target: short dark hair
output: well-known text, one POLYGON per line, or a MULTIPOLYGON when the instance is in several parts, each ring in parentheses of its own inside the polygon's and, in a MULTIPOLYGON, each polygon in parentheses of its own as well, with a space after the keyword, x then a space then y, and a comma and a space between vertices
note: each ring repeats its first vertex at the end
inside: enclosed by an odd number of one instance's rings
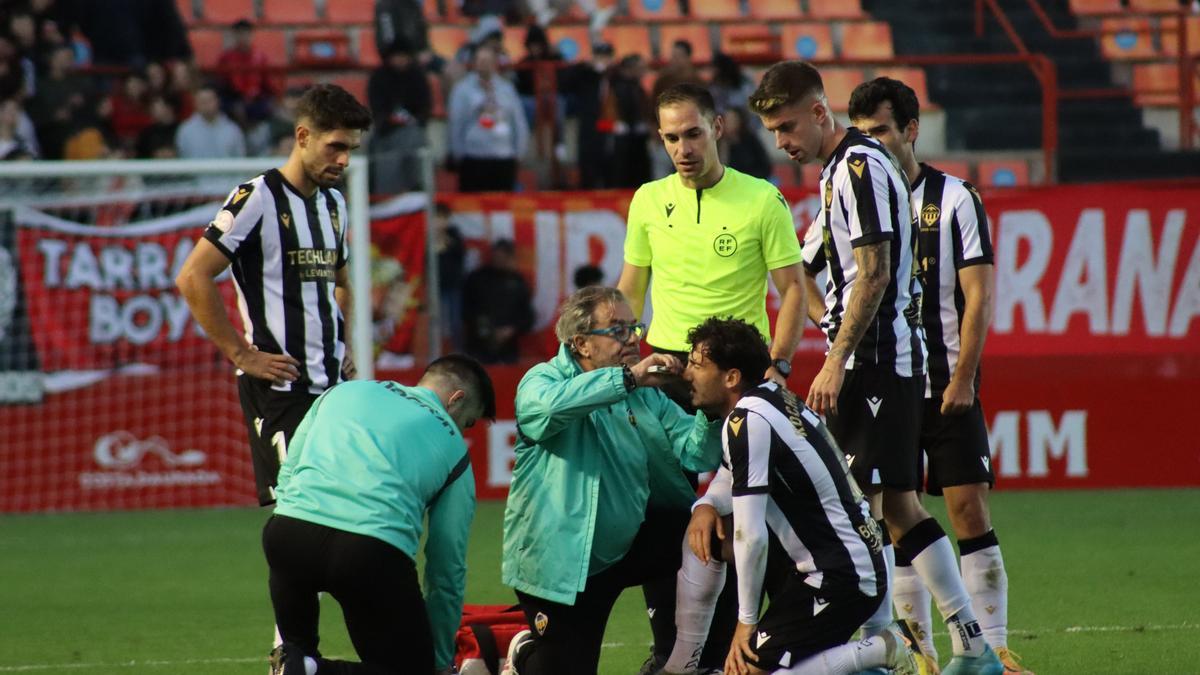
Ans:
POLYGON ((588 264, 579 266, 574 272, 573 277, 574 286, 578 289, 598 285, 602 283, 604 278, 604 273, 600 268, 594 265, 588 264))
POLYGON ((693 48, 689 40, 683 39, 677 39, 672 43, 672 48, 679 48, 686 52, 687 56, 691 57, 693 54, 693 48))
POLYGON ((343 88, 335 84, 317 84, 308 88, 301 97, 296 109, 296 120, 306 119, 317 131, 331 131, 337 129, 351 129, 364 131, 370 128, 372 121, 371 113, 351 94, 343 88))
POLYGON ((700 113, 711 120, 716 114, 716 108, 714 99, 710 91, 703 85, 687 82, 671 85, 661 92, 656 99, 656 120, 658 116, 658 110, 664 107, 685 103, 691 103, 697 106, 700 113))
POLYGON ((824 94, 823 82, 818 69, 806 62, 793 60, 780 62, 772 66, 765 72, 761 81, 748 100, 749 107, 754 112, 761 115, 774 113, 781 108, 797 103, 814 94, 824 94))
POLYGON ((446 378, 473 398, 479 401, 482 406, 482 416, 489 419, 494 419, 496 415, 496 408, 494 387, 491 379, 485 368, 475 359, 463 354, 452 354, 438 358, 430 363, 422 377, 432 375, 446 378))
POLYGON ((890 102, 897 125, 902 131, 912 120, 919 120, 919 102, 914 90, 901 81, 885 77, 880 77, 873 80, 859 84, 852 92, 849 103, 849 116, 851 120, 874 115, 884 102, 890 102))
POLYGON ((766 341, 757 328, 741 319, 711 317, 689 331, 687 338, 693 349, 699 350, 722 370, 736 369, 741 373, 743 391, 759 384, 766 379, 766 372, 771 365, 771 358, 766 341))

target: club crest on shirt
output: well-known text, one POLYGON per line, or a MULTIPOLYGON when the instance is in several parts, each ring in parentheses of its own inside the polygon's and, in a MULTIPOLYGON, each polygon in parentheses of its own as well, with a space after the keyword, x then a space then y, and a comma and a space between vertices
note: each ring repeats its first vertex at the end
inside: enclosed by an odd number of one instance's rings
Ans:
POLYGON ((542 612, 538 612, 534 621, 534 626, 539 635, 544 635, 547 628, 549 620, 547 615, 542 612))
POLYGON ((730 416, 728 421, 728 425, 733 436, 739 435, 744 422, 744 417, 735 414, 730 416))
POLYGON ((925 229, 936 229, 941 217, 941 209, 935 204, 926 204, 921 211, 921 220, 925 229))

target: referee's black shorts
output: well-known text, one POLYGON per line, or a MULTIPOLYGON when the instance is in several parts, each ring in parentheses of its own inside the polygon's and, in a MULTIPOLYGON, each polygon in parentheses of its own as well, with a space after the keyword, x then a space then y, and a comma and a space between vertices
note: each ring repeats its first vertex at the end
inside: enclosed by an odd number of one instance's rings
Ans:
POLYGON ((920 483, 918 451, 924 386, 924 375, 905 377, 896 374, 893 365, 859 364, 847 371, 838 400, 838 413, 826 415, 826 424, 842 451, 851 458, 851 472, 860 488, 882 487, 903 491, 919 489, 920 483))
POLYGON ((243 374, 237 377, 239 397, 248 432, 258 498, 261 506, 275 503, 274 489, 282 460, 286 455, 286 447, 317 396, 306 392, 282 392, 273 390, 269 381, 243 374))
POLYGON ((924 400, 924 412, 919 445, 924 451, 927 463, 926 493, 933 495, 943 495, 943 488, 982 483, 987 483, 990 487, 994 485, 994 474, 991 467, 991 455, 984 416, 980 402, 977 398, 970 409, 958 415, 942 415, 941 410, 942 400, 940 394, 924 400))

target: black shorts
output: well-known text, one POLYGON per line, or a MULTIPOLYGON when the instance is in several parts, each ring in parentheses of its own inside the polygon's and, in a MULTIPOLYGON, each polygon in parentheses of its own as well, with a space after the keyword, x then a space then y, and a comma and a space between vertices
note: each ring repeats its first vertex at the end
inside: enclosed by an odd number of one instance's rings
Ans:
POLYGON ((850 458, 851 472, 859 486, 865 490, 873 486, 902 490, 917 490, 920 485, 918 447, 924 386, 924 376, 903 377, 896 374, 893 367, 863 364, 847 371, 838 400, 838 413, 827 415, 826 424, 843 452, 850 458))
POLYGON ((237 377, 239 397, 248 431, 258 497, 261 506, 275 503, 274 489, 282 460, 286 455, 286 447, 317 396, 306 392, 282 392, 271 389, 270 382, 244 374, 237 377))
POLYGON ((941 410, 941 396, 925 399, 920 444, 927 459, 926 493, 933 495, 941 495, 945 487, 984 483, 994 486, 994 476, 991 466, 991 454, 982 407, 977 398, 971 408, 959 415, 942 415, 941 410))
POLYGON ((825 650, 847 643, 855 632, 876 610, 882 600, 882 594, 870 598, 855 589, 828 596, 804 582, 804 577, 793 569, 791 573, 779 589, 771 594, 768 608, 759 621, 751 646, 756 656, 756 666, 769 672, 793 666, 825 650))

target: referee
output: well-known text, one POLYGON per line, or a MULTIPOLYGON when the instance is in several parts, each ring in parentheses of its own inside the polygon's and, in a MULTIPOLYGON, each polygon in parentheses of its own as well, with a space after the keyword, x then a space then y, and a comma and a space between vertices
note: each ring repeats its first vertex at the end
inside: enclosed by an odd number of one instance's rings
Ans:
MULTIPOLYGON (((988 503, 989 489, 994 483, 986 425, 978 396, 980 377, 979 364, 991 316, 994 276, 993 254, 987 219, 979 194, 971 184, 916 160, 915 143, 919 134, 919 102, 912 88, 897 80, 883 77, 858 85, 850 97, 849 112, 852 123, 879 141, 896 157, 912 186, 912 212, 918 226, 918 255, 925 283, 921 317, 928 348, 928 365, 920 442, 928 461, 927 493, 945 496, 948 516, 959 545, 963 577, 984 636, 1010 674, 1028 674, 1007 645, 1008 580, 997 536, 991 525, 988 503)), ((906 557, 898 550, 894 601, 899 616, 916 624, 923 653, 934 659, 929 593, 906 557)))
POLYGON ((259 501, 263 506, 275 502, 276 475, 290 439, 316 396, 355 373, 347 348, 350 343, 347 319, 351 306, 345 226, 348 222, 345 198, 333 186, 338 183, 371 120, 370 112, 340 86, 324 84, 307 89, 297 105, 294 148, 283 167, 268 171, 235 188, 181 268, 176 283, 206 335, 237 368, 239 397, 248 431, 259 501), (244 332, 239 334, 228 317, 214 278, 231 265, 244 332))
MULTIPOLYGON (((924 385, 925 346, 920 327, 920 283, 915 271, 916 232, 913 227, 908 183, 893 157, 883 146, 856 128, 845 129, 832 116, 818 69, 804 62, 788 61, 769 67, 749 103, 775 137, 777 146, 798 162, 823 164, 820 180, 821 206, 813 226, 820 228, 823 246, 805 249, 808 272, 827 271, 826 308, 821 324, 829 345, 824 364, 809 389, 807 405, 827 417, 827 425, 843 451, 854 458, 851 465, 856 482, 872 497, 873 509, 886 520, 887 533, 926 581, 948 626, 955 656, 945 672, 960 675, 967 672, 999 675, 1003 668, 983 638, 950 543, 941 527, 918 500, 918 440, 924 385)), ((891 621, 890 599, 863 626, 867 636, 882 632, 891 621)), ((891 542, 886 539, 884 553, 889 569, 895 566, 891 542)))
MULTIPOLYGON (((781 302, 770 351, 773 361, 766 375, 780 384, 791 372, 791 359, 802 333, 805 303, 800 249, 788 203, 772 184, 722 165, 717 149, 724 121, 717 113, 712 95, 704 86, 687 83, 666 88, 657 98, 658 133, 677 172, 639 187, 630 204, 624 251, 625 262, 618 285, 637 317, 642 315, 648 286, 653 276, 651 295, 653 314, 647 341, 655 351, 671 354, 686 363, 690 349, 687 331, 712 316, 739 318, 755 326, 768 341, 772 338, 765 300, 769 275, 779 291, 781 302)), ((656 647, 647 666, 664 666, 672 650, 676 616, 658 608, 675 606, 675 588, 644 587, 656 647)), ((734 622, 732 588, 726 594, 699 665, 706 669, 719 669, 734 622)), ((670 496, 672 506, 685 510, 690 508, 695 488, 682 477, 660 493, 670 496)), ((688 384, 678 379, 665 383, 664 392, 687 410, 692 406, 688 384)))

